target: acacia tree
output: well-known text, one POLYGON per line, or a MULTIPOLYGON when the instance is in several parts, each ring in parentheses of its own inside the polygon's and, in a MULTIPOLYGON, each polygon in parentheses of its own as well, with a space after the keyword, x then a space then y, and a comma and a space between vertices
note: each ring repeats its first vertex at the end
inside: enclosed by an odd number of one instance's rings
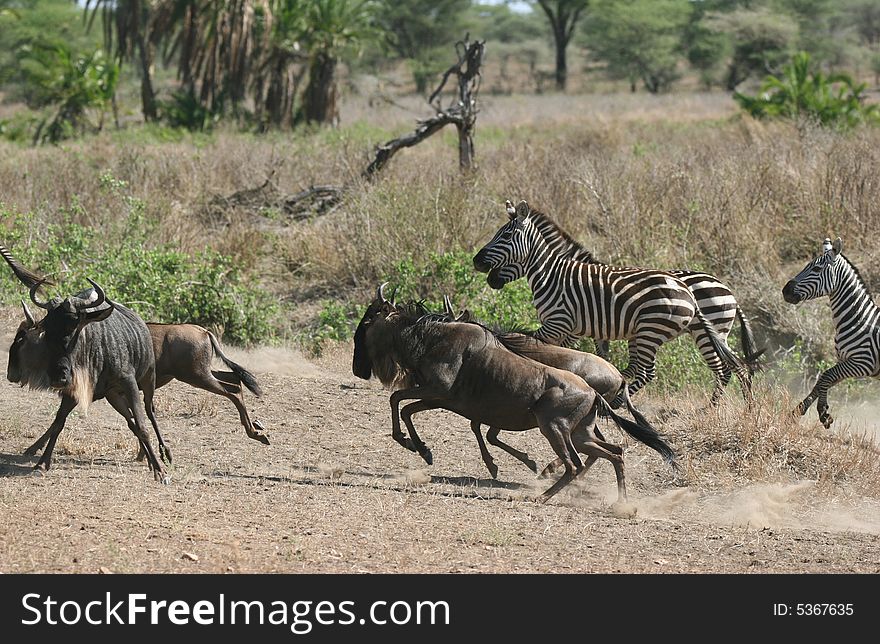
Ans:
POLYGON ((607 63, 607 69, 613 76, 629 80, 632 91, 636 90, 637 81, 641 80, 648 91, 654 93, 666 90, 678 76, 677 66, 683 55, 683 38, 690 19, 692 9, 690 0, 596 0, 590 11, 588 38, 594 57, 607 63))
POLYGON ((567 82, 567 61, 566 52, 577 25, 589 3, 589 0, 533 0, 539 6, 549 22, 554 41, 556 56, 555 78, 558 91, 565 91, 567 82))

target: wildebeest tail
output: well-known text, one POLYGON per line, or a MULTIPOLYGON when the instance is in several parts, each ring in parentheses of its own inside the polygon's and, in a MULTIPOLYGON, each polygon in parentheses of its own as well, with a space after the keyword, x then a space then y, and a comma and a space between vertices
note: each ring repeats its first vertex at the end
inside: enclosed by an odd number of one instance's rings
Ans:
POLYGON ((39 276, 22 265, 11 253, 5 246, 0 245, 0 254, 10 266, 18 279, 30 289, 37 284, 49 286, 54 284, 44 278, 39 276))
POLYGON ((244 385, 257 396, 262 396, 262 391, 254 375, 243 367, 229 359, 222 351, 218 342, 214 334, 208 331, 208 334, 215 353, 222 361, 222 362, 236 374, 244 385))
POLYGON ((673 450, 644 418, 640 413, 634 417, 642 419, 636 423, 615 413, 608 404, 601 396, 596 396, 599 416, 609 417, 623 430, 637 440, 657 451, 674 469, 678 468, 675 452, 673 450))
POLYGON ((766 348, 758 349, 748 318, 744 314, 739 306, 736 307, 736 315, 739 319, 741 328, 741 339, 743 352, 745 357, 745 361, 751 375, 753 375, 757 372, 763 370, 763 365, 758 359, 765 353, 766 348))

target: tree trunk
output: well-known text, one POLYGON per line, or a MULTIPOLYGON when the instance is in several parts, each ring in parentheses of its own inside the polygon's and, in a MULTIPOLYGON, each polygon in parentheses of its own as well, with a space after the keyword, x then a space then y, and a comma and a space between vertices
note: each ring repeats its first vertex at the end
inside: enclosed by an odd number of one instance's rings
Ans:
POLYGON ((139 52, 141 71, 141 88, 142 108, 145 121, 150 122, 158 119, 156 100, 151 77, 152 71, 152 52, 149 44, 146 40, 143 35, 138 35, 137 43, 139 52))
POLYGON ((338 112, 336 73, 337 59, 320 51, 312 60, 309 69, 309 81, 304 94, 304 102, 303 111, 306 122, 328 123, 334 126, 339 124, 339 110, 338 112))
POLYGON ((563 92, 566 90, 567 80, 567 66, 566 51, 568 42, 563 33, 559 33, 559 29, 554 29, 554 35, 556 50, 556 66, 555 77, 557 90, 563 92))
POLYGON ((459 143, 459 155, 460 169, 465 170, 470 170, 473 164, 474 158, 473 123, 466 119, 463 123, 457 123, 456 126, 458 131, 459 143))

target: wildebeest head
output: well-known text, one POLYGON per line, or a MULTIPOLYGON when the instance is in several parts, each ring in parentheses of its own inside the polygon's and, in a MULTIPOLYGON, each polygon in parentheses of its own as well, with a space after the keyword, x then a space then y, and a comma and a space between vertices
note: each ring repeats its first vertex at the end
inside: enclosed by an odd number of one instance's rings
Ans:
POLYGON ((43 330, 28 308, 26 304, 22 299, 22 305, 25 318, 20 324, 9 350, 7 373, 8 380, 23 386, 30 384, 32 388, 45 389, 49 388, 48 381, 45 375, 48 364, 48 354, 43 337, 43 330))
POLYGON ((385 318, 396 310, 393 300, 394 296, 392 292, 392 300, 387 300, 384 294, 385 283, 378 287, 375 298, 368 306, 356 330, 354 337, 354 349, 352 369, 354 375, 363 379, 370 379, 373 373, 373 365, 366 344, 368 331, 377 321, 385 318))
POLYGON ((97 283, 89 279, 92 289, 77 295, 68 297, 60 301, 56 299, 46 302, 40 301, 36 295, 39 283, 32 286, 30 290, 31 300, 38 306, 46 310, 48 314, 39 322, 42 332, 42 338, 47 354, 47 367, 46 372, 51 387, 60 389, 70 387, 73 382, 73 367, 71 356, 84 327, 91 323, 106 319, 114 311, 114 304, 106 298, 104 291, 97 283), (99 309, 105 302, 109 306, 99 309))

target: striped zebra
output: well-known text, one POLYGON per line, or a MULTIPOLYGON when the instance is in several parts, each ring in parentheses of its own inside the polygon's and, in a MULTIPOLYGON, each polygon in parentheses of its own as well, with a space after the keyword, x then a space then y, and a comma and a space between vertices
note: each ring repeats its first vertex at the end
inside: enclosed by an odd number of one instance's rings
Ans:
MULTIPOLYGON (((693 293, 699 308, 718 333, 726 342, 734 322, 738 317, 740 324, 742 348, 746 363, 752 376, 760 367, 758 360, 765 350, 757 348, 750 322, 743 312, 729 287, 712 275, 701 271, 676 269, 667 271, 684 282, 693 293)), ((602 264, 592 253, 575 240, 544 213, 532 210, 530 217, 544 238, 548 245, 557 255, 592 264, 602 264)), ((699 321, 695 319, 688 329, 694 336, 701 353, 711 350, 705 334, 702 334, 699 321)), ((596 344, 597 353, 608 360, 608 341, 597 339, 596 344)), ((732 373, 726 368, 723 379, 725 386, 729 381, 732 373)), ((506 205, 508 212, 514 210, 511 202, 507 200, 506 205)))
POLYGON ((880 312, 858 271, 842 254, 842 242, 839 237, 834 243, 827 237, 823 244, 822 253, 807 263, 803 270, 787 283, 782 290, 784 300, 793 305, 803 301, 828 296, 836 331, 834 343, 839 362, 819 375, 815 385, 808 396, 798 406, 794 413, 804 415, 816 399, 819 418, 825 428, 830 428, 833 419, 829 412, 827 393, 830 388, 846 378, 867 377, 880 377, 880 312))
POLYGON ((747 366, 730 349, 699 308, 693 293, 682 280, 665 271, 615 267, 562 257, 553 252, 533 220, 534 214, 524 200, 515 208, 508 208, 509 220, 474 257, 475 269, 488 273, 487 282, 493 288, 501 288, 507 283, 523 276, 527 277, 542 326, 534 336, 553 344, 564 344, 572 338, 589 337, 607 340, 629 339, 629 365, 622 373, 630 384, 630 393, 634 394, 654 378, 656 353, 661 345, 687 331, 695 319, 701 330, 698 345, 704 358, 716 376, 716 386, 711 398, 714 403, 723 394, 725 370, 736 372, 742 383, 744 395, 749 396, 751 381, 747 366))

